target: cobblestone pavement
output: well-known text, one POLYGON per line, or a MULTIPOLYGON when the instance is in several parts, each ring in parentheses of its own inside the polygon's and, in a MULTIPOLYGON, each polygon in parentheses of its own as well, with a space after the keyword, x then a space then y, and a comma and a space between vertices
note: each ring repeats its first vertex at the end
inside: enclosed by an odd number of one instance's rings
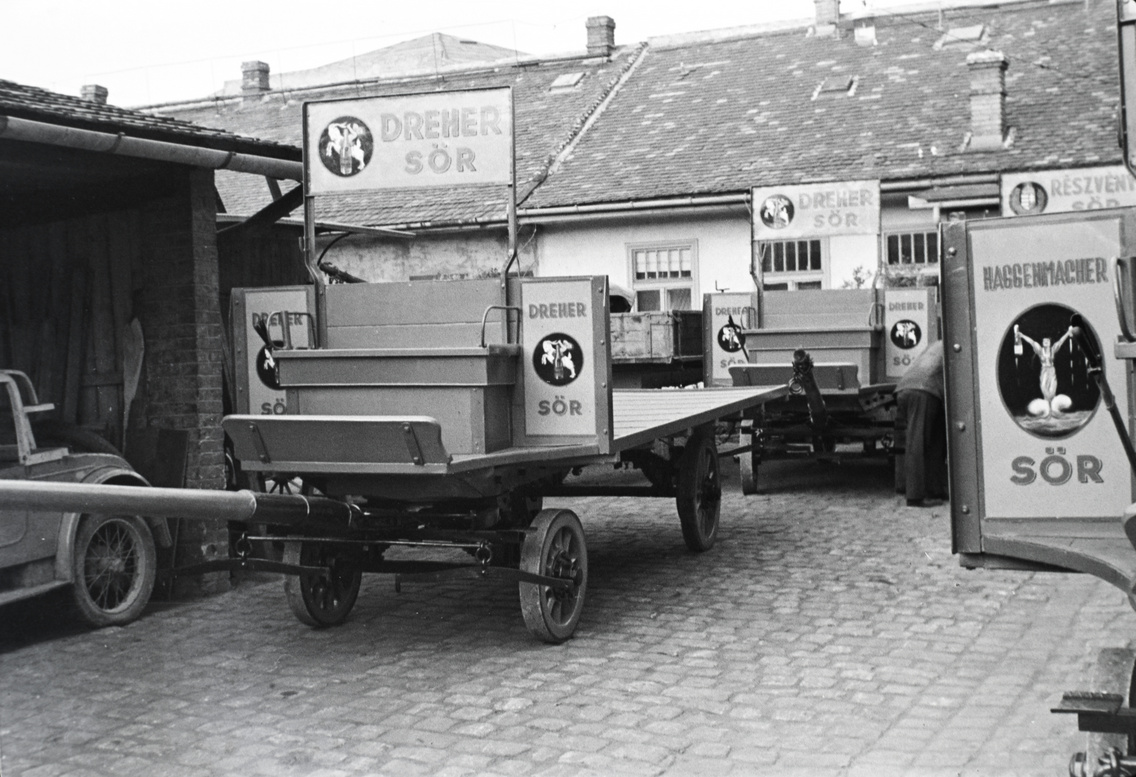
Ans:
POLYGON ((672 501, 647 499, 547 500, 573 507, 585 521, 591 564, 588 599, 576 638, 558 647, 535 642, 522 624, 515 586, 502 581, 407 584, 397 595, 389 578, 367 577, 357 608, 342 626, 317 632, 299 624, 288 610, 279 581, 248 584, 204 600, 154 605, 143 619, 125 628, 88 632, 60 625, 42 613, 48 603, 0 610, 0 770, 4 777, 262 775, 684 775, 1064 775, 1070 755, 1085 744, 1073 717, 1049 713, 1062 691, 1087 688, 1102 648, 1126 648, 1136 620, 1121 592, 1089 576, 962 570, 950 552, 947 510, 907 508, 890 487, 890 473, 882 463, 860 462, 826 470, 813 463, 772 463, 761 473, 771 492, 746 498, 732 485, 724 501, 722 533, 717 547, 699 556, 685 550, 672 501))

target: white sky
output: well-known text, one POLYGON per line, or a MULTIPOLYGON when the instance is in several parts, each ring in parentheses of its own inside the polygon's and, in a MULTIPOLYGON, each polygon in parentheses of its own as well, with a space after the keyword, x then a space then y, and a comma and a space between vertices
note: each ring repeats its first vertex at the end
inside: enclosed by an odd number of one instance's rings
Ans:
MULTIPOLYGON (((96 83, 107 87, 112 105, 131 106, 202 97, 221 89, 225 81, 240 78, 240 62, 257 59, 267 62, 274 73, 310 68, 436 31, 540 55, 584 50, 587 17, 604 14, 615 19, 617 44, 631 44, 655 36, 815 16, 814 0, 580 0, 576 2, 529 0, 321 0, 261 2, 249 0, 177 0, 2 0, 0 31, 0 78, 78 96, 82 85, 96 83)), ((842 14, 909 4, 914 0, 841 0, 842 14)))

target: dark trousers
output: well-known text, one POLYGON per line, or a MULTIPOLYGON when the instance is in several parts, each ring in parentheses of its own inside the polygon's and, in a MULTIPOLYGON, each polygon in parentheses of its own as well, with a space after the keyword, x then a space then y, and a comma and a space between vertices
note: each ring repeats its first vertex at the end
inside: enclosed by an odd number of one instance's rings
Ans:
POLYGON ((930 393, 918 390, 905 390, 897 394, 897 426, 906 426, 905 443, 905 493, 908 502, 917 502, 927 498, 948 498, 947 471, 946 419, 942 400, 930 393))

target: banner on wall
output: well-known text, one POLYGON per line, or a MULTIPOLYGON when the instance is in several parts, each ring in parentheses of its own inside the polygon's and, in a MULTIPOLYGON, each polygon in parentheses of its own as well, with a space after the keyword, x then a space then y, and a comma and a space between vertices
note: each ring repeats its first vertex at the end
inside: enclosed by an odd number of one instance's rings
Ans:
POLYGON ((1082 211, 1131 206, 1136 205, 1136 180, 1123 165, 1057 171, 1041 171, 1003 175, 1001 185, 1002 215, 1007 216, 1030 215, 1082 211))
POLYGON ((880 188, 878 180, 870 180, 754 188, 753 192, 755 237, 760 240, 778 240, 843 235, 878 234, 880 219, 880 188))

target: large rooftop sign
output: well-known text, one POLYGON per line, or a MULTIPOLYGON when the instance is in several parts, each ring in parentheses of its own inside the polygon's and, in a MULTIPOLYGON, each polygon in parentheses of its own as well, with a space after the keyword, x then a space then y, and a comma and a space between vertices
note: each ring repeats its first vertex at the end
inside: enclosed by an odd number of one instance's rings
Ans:
POLYGON ((304 107, 304 165, 309 195, 367 190, 512 183, 514 166, 514 127, 511 89, 493 89, 428 93, 306 103, 304 107))

